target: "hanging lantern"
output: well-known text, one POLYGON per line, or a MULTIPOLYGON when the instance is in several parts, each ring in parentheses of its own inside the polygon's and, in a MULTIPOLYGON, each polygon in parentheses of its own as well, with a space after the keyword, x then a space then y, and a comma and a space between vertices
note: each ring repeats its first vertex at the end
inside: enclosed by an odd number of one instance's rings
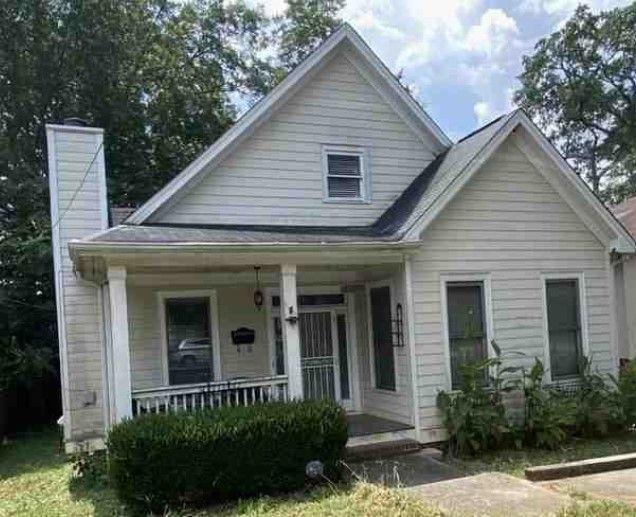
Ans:
POLYGON ((259 277, 260 267, 256 265, 254 268, 256 276, 256 287, 254 291, 253 296, 254 304, 259 311, 263 304, 264 300, 264 296, 262 291, 260 288, 260 282, 259 277))

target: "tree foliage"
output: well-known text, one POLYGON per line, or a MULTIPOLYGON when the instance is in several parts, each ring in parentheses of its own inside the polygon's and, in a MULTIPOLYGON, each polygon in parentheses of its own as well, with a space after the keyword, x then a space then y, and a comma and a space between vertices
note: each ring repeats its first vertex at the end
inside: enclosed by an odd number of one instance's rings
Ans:
POLYGON ((74 116, 104 128, 109 198, 112 205, 135 206, 147 199, 233 124, 238 112, 268 91, 275 82, 337 25, 338 2, 290 2, 285 15, 270 20, 261 8, 251 8, 239 0, 0 0, 0 236, 0 333, 16 338, 6 341, 21 346, 56 347, 48 191, 44 125, 74 116))
POLYGON ((596 14, 585 6, 580 6, 561 29, 538 42, 532 55, 524 57, 521 79, 522 86, 516 93, 515 99, 547 131, 548 135, 596 193, 602 195, 606 200, 617 201, 636 194, 636 2, 626 7, 596 14))

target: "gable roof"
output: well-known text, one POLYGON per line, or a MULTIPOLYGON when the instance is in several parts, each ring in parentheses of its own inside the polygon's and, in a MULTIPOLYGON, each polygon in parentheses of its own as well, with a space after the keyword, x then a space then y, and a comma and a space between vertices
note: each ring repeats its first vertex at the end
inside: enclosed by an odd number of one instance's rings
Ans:
POLYGON ((582 210, 607 226, 616 236, 611 245, 619 252, 636 252, 636 244, 631 235, 592 192, 587 185, 572 169, 523 111, 516 110, 493 121, 463 138, 441 154, 423 170, 382 215, 372 225, 343 227, 323 226, 240 225, 169 225, 165 224, 121 225, 75 242, 84 245, 112 245, 118 247, 126 244, 143 245, 185 244, 194 243, 224 245, 247 245, 251 244, 284 245, 308 244, 319 245, 357 244, 364 245, 402 243, 419 240, 420 234, 461 189, 514 130, 521 126, 560 173, 559 177, 570 185, 574 193, 575 211, 580 214, 582 210))
POLYGON ((417 125, 420 133, 432 137, 440 151, 452 145, 452 141, 444 134, 442 130, 402 86, 397 79, 351 26, 345 22, 278 85, 254 106, 213 144, 192 162, 180 173, 126 219, 127 224, 141 224, 148 221, 157 211, 173 202, 215 165, 228 155, 234 148, 274 114, 276 110, 294 94, 328 61, 329 57, 346 43, 358 57, 368 64, 391 93, 393 98, 417 125))

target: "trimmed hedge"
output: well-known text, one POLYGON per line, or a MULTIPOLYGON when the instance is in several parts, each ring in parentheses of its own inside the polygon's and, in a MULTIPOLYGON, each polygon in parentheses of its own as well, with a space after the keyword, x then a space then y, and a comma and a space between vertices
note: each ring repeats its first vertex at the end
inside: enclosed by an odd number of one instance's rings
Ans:
POLYGON ((338 461, 342 458, 347 438, 347 424, 343 409, 330 401, 305 401, 299 402, 265 404, 245 407, 232 407, 189 413, 144 415, 115 426, 108 436, 109 472, 116 491, 122 501, 133 507, 159 512, 170 506, 194 505, 229 499, 298 489, 307 483, 305 468, 308 462, 318 459, 324 463, 326 476, 338 475, 338 461))

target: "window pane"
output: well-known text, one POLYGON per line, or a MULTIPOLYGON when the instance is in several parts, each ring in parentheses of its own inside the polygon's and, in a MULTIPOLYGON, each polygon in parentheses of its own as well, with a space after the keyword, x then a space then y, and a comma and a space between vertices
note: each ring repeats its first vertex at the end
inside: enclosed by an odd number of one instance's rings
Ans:
POLYGON ((328 196, 335 198, 361 198, 360 179, 354 178, 348 178, 328 177, 327 181, 328 183, 328 196))
POLYGON ((212 352, 209 323, 209 300, 205 298, 180 298, 166 300, 165 304, 167 333, 169 384, 183 384, 209 381, 213 379, 212 352))
MULTIPOLYGON (((487 348, 483 296, 483 282, 473 283, 447 283, 447 299, 450 353, 451 365, 451 382, 453 390, 462 386, 462 378, 459 367, 463 364, 473 363, 487 358, 487 348)), ((486 382, 488 372, 484 370, 484 382, 486 382)))
POLYGON ((328 175, 354 175, 361 176, 360 156, 354 155, 346 155, 328 154, 328 175))
POLYGON ((395 390, 395 376, 394 357, 393 352, 390 290, 388 286, 370 289, 371 312, 374 350, 374 360, 376 387, 389 390, 395 390))
POLYGON ((340 375, 341 399, 346 400, 350 398, 350 393, 348 371, 347 340, 346 319, 344 314, 339 314, 337 317, 337 329, 340 375))
POLYGON ((546 285, 546 293, 551 370, 553 378, 576 375, 579 373, 581 357, 581 339, 579 309, 578 288, 578 280, 547 280, 546 285))

